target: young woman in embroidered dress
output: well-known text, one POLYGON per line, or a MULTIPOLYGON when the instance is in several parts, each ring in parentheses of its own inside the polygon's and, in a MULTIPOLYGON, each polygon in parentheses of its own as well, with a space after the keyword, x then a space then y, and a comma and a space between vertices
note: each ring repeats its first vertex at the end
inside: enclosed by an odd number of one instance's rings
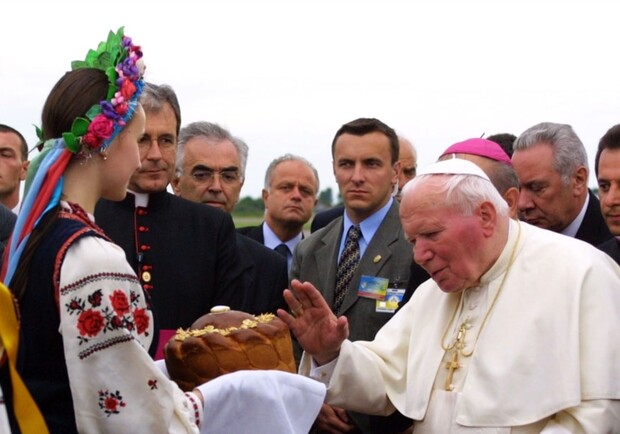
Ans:
MULTIPOLYGON (((169 378, 164 365, 154 363, 146 349, 156 349, 153 317, 145 294, 122 249, 112 243, 95 223, 92 215, 98 198, 123 200, 130 177, 140 165, 138 142, 144 133, 145 114, 138 100, 144 84, 141 48, 124 36, 121 28, 88 54, 85 62, 72 62, 72 69, 59 80, 46 100, 42 115, 43 128, 37 132, 44 143, 43 150, 30 166, 26 196, 2 268, 2 281, 10 287, 19 313, 19 344, 16 358, 0 367, 0 379, 6 400, 12 432, 16 433, 32 431, 20 416, 18 380, 9 375, 9 365, 15 366, 44 419, 42 423, 51 433, 178 433, 217 432, 219 426, 234 426, 247 420, 254 424, 252 432, 302 432, 310 427, 323 400, 325 388, 300 376, 281 372, 254 372, 229 374, 184 394, 169 378), (251 411, 239 410, 245 396, 254 396, 251 411), (301 412, 292 403, 303 402, 307 415, 294 418, 288 413, 301 412), (269 418, 260 421, 252 418, 265 412, 269 418), (209 414, 203 407, 203 401, 209 401, 209 414)), ((4 329, 0 328, 0 359, 3 351, 4 329)))
MULTIPOLYGON (((143 85, 140 47, 133 45, 120 28, 118 34, 110 33, 108 45, 90 53, 86 61, 78 63, 58 81, 46 100, 42 115, 42 135, 45 145, 29 176, 28 192, 15 229, 3 271, 3 280, 11 289, 18 304, 20 317, 20 344, 17 356, 18 370, 41 412, 49 430, 54 433, 97 432, 197 432, 202 406, 198 395, 182 392, 170 382, 151 360, 146 350, 153 336, 153 319, 141 288, 121 249, 111 243, 94 222, 92 216, 95 204, 100 197, 116 200, 124 198, 129 177, 139 166, 138 141, 144 130, 145 114, 137 101, 143 85)), ((2 379, 13 432, 21 432, 12 412, 11 386, 4 366, 2 379)))

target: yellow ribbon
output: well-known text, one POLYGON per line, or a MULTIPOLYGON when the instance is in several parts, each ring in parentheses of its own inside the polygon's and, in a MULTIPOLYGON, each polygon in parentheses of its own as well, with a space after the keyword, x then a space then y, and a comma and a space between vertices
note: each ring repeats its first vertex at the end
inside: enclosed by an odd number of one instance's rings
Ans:
POLYGON ((14 413, 23 434, 45 434, 49 433, 45 422, 37 406, 23 382, 15 366, 19 337, 17 317, 16 318, 12 295, 8 289, 0 281, 0 343, 4 348, 8 357, 13 393, 13 405, 14 413))

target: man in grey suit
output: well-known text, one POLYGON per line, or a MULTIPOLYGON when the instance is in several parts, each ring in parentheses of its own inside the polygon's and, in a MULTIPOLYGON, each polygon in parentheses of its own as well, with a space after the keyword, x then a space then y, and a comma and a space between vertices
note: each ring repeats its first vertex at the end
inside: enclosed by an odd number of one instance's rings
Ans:
MULTIPOLYGON (((394 314, 411 294, 405 294, 411 266, 411 247, 404 237, 398 214, 398 203, 391 195, 399 173, 399 142, 394 130, 377 119, 361 118, 345 124, 338 130, 332 143, 333 169, 345 207, 344 214, 299 243, 295 249, 290 278, 311 282, 321 291, 327 302, 338 315, 344 315, 348 318, 351 340, 372 340, 377 332, 394 314)), ((410 428, 412 421, 397 413, 387 417, 363 415, 324 405, 315 425, 317 432, 400 433, 410 428)))

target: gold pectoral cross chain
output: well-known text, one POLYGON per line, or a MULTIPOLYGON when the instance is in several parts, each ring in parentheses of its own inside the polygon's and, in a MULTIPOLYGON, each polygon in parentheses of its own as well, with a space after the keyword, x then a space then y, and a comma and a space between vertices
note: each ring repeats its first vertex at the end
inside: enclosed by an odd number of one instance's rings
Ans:
POLYGON ((459 353, 463 351, 464 345, 464 341, 466 330, 466 325, 464 322, 460 327, 457 336, 456 340, 452 348, 452 357, 450 361, 446 362, 446 369, 448 369, 448 375, 446 379, 445 386, 445 390, 450 391, 454 390, 453 379, 454 371, 462 366, 459 363, 459 353))

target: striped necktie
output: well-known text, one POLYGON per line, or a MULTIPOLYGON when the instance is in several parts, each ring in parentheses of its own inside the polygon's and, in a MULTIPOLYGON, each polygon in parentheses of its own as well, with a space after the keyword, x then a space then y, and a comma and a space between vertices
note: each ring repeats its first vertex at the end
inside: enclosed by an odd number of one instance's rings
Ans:
POLYGON ((347 289, 352 277, 356 270, 360 259, 360 251, 358 241, 361 235, 361 231, 359 225, 354 225, 349 228, 344 249, 342 253, 338 264, 336 276, 336 286, 334 295, 333 312, 338 313, 344 299, 347 289))

